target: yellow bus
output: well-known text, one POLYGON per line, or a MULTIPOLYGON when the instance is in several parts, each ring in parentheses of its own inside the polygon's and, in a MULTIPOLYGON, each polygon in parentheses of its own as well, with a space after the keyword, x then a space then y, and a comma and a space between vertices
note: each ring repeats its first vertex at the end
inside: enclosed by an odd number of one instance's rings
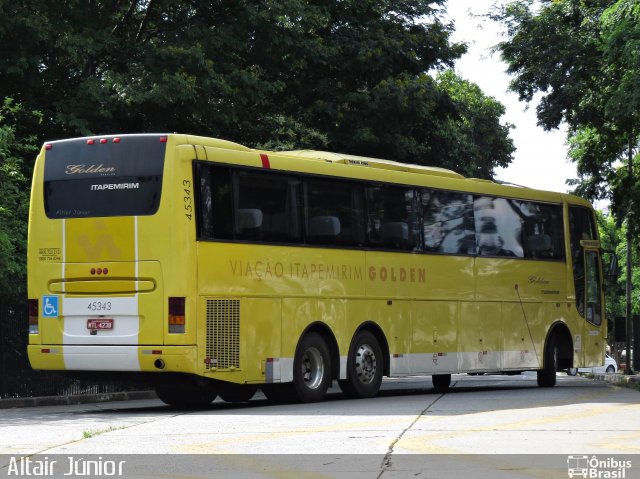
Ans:
POLYGON ((593 210, 588 202, 577 197, 467 178, 448 170, 320 151, 264 152, 223 140, 176 134, 135 134, 70 139, 45 143, 36 161, 31 197, 28 246, 29 358, 33 369, 150 380, 162 400, 172 405, 204 405, 218 396, 227 401, 248 401, 259 388, 270 400, 320 401, 334 379, 348 397, 376 396, 384 376, 431 375, 435 389, 446 392, 455 373, 536 371, 540 387, 555 386, 556 371, 603 363, 605 332, 599 242, 593 210))

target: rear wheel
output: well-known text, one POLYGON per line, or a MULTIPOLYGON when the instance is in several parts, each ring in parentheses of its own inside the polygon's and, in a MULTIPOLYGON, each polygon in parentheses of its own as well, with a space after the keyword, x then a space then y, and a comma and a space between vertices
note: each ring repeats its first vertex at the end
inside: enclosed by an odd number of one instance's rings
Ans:
POLYGON ((312 332, 306 334, 301 340, 298 346, 294 360, 293 381, 296 395, 301 402, 317 402, 323 399, 332 380, 330 358, 329 350, 323 338, 318 333, 312 332))
POLYGON ((248 402, 254 395, 257 390, 257 386, 242 384, 227 383, 220 386, 219 395, 224 401, 232 403, 248 402))
POLYGON ((198 408, 207 406, 217 397, 217 392, 212 382, 194 383, 196 382, 187 382, 189 383, 169 384, 161 384, 156 386, 155 390, 158 398, 168 405, 185 408, 198 408))
POLYGON ((349 354, 347 362, 347 380, 339 380, 339 386, 346 395, 350 397, 366 398, 375 396, 378 392, 380 388, 382 380, 384 365, 384 361, 381 348, 377 339, 371 332, 365 330, 358 333, 354 339, 349 354))
POLYGON ((543 369, 537 371, 537 384, 541 387, 553 387, 556 383, 556 375, 558 359, 558 350, 555 343, 555 338, 552 334, 549 338, 545 347, 543 361, 543 369))
POLYGON ((609 365, 606 369, 606 372, 609 373, 614 373, 615 371, 615 367, 613 365, 609 365))
POLYGON ((292 383, 288 383, 282 384, 277 383, 275 384, 266 384, 261 387, 262 391, 267 399, 271 402, 278 403, 286 403, 293 402, 296 396, 294 385, 292 383))
POLYGON ((576 368, 570 368, 567 370, 567 374, 570 376, 576 376, 578 371, 578 369, 576 368))

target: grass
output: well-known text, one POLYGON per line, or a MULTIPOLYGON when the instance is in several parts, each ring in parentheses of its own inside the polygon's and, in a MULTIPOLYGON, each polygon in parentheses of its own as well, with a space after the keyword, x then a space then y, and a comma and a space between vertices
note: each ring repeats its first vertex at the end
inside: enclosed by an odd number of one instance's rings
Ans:
POLYGON ((111 432, 117 430, 124 429, 128 426, 109 426, 109 427, 103 430, 87 430, 83 431, 83 437, 84 439, 88 439, 105 433, 111 432))

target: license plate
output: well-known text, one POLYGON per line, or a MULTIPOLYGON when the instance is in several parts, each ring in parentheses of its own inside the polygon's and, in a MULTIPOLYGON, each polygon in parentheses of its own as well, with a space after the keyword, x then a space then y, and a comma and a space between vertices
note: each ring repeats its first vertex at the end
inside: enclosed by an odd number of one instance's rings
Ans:
POLYGON ((113 319, 87 319, 87 329, 92 330, 112 330, 114 325, 113 319))

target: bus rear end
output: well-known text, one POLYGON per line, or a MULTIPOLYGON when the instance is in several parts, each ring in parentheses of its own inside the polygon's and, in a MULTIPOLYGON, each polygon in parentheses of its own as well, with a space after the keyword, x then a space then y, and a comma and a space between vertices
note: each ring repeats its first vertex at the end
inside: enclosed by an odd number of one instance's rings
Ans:
POLYGON ((175 257, 181 237, 171 229, 173 211, 163 183, 172 138, 166 135, 125 135, 73 139, 46 143, 36 162, 31 196, 28 257, 29 324, 29 359, 34 369, 69 371, 154 372, 169 370, 189 372, 193 369, 189 358, 194 356, 194 333, 184 325, 188 284, 177 286, 163 278, 180 276, 174 268, 188 267, 185 257, 175 257))

